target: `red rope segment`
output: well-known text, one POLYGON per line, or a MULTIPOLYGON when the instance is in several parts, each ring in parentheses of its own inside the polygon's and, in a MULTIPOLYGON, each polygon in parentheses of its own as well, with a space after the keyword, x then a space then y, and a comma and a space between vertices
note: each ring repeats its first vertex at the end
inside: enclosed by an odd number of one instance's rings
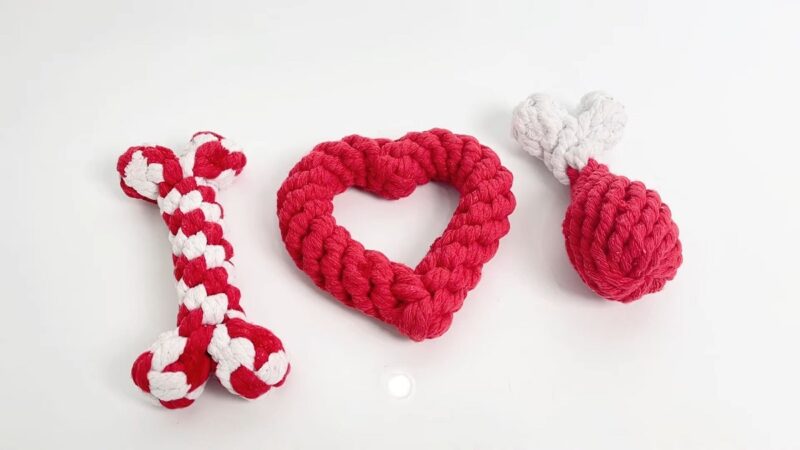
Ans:
POLYGON ((482 145, 473 137, 455 134, 443 129, 433 129, 426 132, 412 132, 397 140, 367 138, 355 135, 337 141, 320 143, 292 169, 277 194, 277 210, 282 238, 290 255, 298 267, 311 277, 315 284, 346 305, 394 326, 403 334, 416 341, 438 337, 449 328, 454 313, 460 309, 467 294, 479 282, 482 266, 496 254, 500 239, 510 231, 508 217, 515 208, 515 199, 511 191, 513 177, 490 148, 482 145), (351 187, 362 189, 384 199, 398 199, 410 195, 416 187, 431 181, 449 183, 460 192, 460 201, 445 231, 434 242, 426 255, 415 268, 391 261, 383 253, 363 248, 333 217, 333 197, 351 187))
POLYGON ((584 282, 602 297, 626 303, 636 300, 647 294, 661 290, 667 281, 672 280, 682 262, 682 250, 677 226, 672 219, 670 210, 656 191, 647 189, 643 183, 610 173, 607 167, 590 158, 588 164, 580 170, 569 167, 567 171, 571 187, 571 200, 562 226, 569 259, 584 282))

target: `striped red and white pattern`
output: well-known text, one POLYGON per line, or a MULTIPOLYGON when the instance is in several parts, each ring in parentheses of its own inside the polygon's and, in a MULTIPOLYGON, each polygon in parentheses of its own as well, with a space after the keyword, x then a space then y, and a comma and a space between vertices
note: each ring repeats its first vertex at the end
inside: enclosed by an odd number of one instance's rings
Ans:
POLYGON ((128 149, 119 159, 117 167, 121 177, 121 186, 127 195, 157 204, 168 227, 179 303, 177 328, 161 334, 153 345, 136 360, 132 369, 133 380, 143 391, 153 396, 164 406, 171 409, 189 406, 200 395, 211 372, 215 372, 221 383, 231 392, 246 398, 255 398, 282 384, 291 368, 281 342, 270 330, 248 322, 240 305, 240 291, 233 284, 232 246, 224 237, 222 224, 223 210, 215 198, 219 189, 228 185, 247 163, 244 154, 230 141, 215 133, 199 132, 194 135, 186 152, 179 157, 169 149, 161 146, 139 146, 128 149))

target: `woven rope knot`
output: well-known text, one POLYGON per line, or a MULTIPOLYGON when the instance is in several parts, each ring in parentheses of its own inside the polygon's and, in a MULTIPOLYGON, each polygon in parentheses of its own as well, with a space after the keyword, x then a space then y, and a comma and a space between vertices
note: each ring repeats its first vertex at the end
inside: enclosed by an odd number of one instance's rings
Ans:
POLYGON ((216 133, 202 132, 194 135, 186 151, 179 157, 167 148, 158 146, 131 147, 119 159, 117 167, 121 177, 121 187, 129 196, 156 203, 169 230, 179 304, 176 329, 162 333, 150 349, 138 357, 132 368, 132 376, 136 385, 168 408, 188 407, 201 393, 212 370, 229 392, 248 398, 254 398, 283 383, 290 367, 281 343, 269 330, 248 322, 240 305, 240 292, 233 284, 233 248, 224 236, 222 224, 223 209, 216 199, 218 189, 228 185, 243 169, 246 159, 234 144, 216 133))
POLYGON ((567 167, 582 169, 592 157, 614 146, 621 137, 627 119, 623 105, 602 92, 591 92, 583 97, 575 114, 570 113, 564 106, 545 94, 533 94, 514 109, 512 124, 512 133, 514 137, 528 153, 542 160, 548 168, 561 183, 568 184, 567 167))
POLYGON ((607 167, 594 160, 594 155, 614 145, 620 138, 626 119, 623 106, 603 93, 591 93, 584 96, 575 116, 549 97, 539 94, 531 95, 514 110, 511 133, 524 149, 544 162, 562 183, 570 184, 571 200, 563 224, 566 247, 570 261, 584 282, 599 295, 610 300, 629 302, 662 289, 666 282, 674 277, 682 261, 682 252, 677 226, 672 219, 670 210, 655 191, 649 190, 641 183, 610 173, 607 167))
POLYGON ((410 133, 398 140, 378 139, 350 136, 338 141, 319 144, 294 167, 278 192, 278 212, 281 234, 287 249, 297 266, 312 278, 313 282, 344 304, 392 325, 405 335, 416 341, 440 336, 449 328, 453 315, 462 305, 468 291, 477 285, 483 265, 495 255, 501 237, 509 230, 508 216, 515 208, 511 173, 501 165, 495 153, 470 136, 458 135, 442 129, 410 133), (431 246, 428 253, 415 268, 391 261, 380 252, 366 249, 333 219, 333 197, 351 187, 359 188, 385 199, 397 199, 410 195, 417 187, 431 181, 445 182, 456 188, 461 195, 458 207, 444 232, 431 246))
POLYGON ((624 177, 610 173, 606 166, 591 160, 582 170, 568 169, 571 182, 571 202, 566 213, 563 228, 569 258, 585 283, 593 290, 605 298, 625 302, 636 300, 647 294, 659 291, 674 277, 682 261, 682 252, 677 225, 673 222, 670 209, 661 199, 658 193, 648 189, 640 182, 633 182, 624 177))

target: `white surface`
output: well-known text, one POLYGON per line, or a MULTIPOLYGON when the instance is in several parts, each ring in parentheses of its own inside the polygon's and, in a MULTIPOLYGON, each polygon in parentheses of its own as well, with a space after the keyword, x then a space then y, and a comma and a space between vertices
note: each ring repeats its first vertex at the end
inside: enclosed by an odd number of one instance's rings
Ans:
MULTIPOLYGON (((797 429, 800 380, 797 277, 800 273, 797 119, 800 3, 793 1, 638 1, 396 2, 125 2, 91 1, 53 2, 0 2, 0 147, 3 159, 0 269, 3 291, 0 372, 0 448, 247 448, 298 448, 785 449, 800 448, 797 429), (275 192, 291 166, 316 143, 353 133, 391 137, 436 126, 472 134, 495 149, 516 177, 517 207, 509 234, 445 337, 417 345, 331 300, 293 266, 280 241, 275 214, 275 192), (294 367, 285 386, 252 403, 233 397, 213 381, 193 407, 177 412, 158 409, 137 392, 128 375, 131 362, 159 333, 172 327, 176 306, 166 230, 153 206, 125 197, 117 184, 115 158, 129 146, 144 141, 179 147, 198 129, 214 129, 244 146, 250 161, 242 177, 222 195, 246 310, 255 322, 269 326, 284 340, 294 367), (603 158, 616 172, 646 181, 667 199, 681 228, 686 263, 664 292, 628 306, 603 302, 590 294, 568 264, 559 230, 569 194, 539 162, 520 150, 509 134, 511 108, 533 91, 548 91, 571 103, 591 89, 604 89, 626 104, 630 120, 621 144, 603 158), (387 383, 397 373, 411 376, 413 392, 406 398, 393 398, 387 383)), ((447 187, 425 186, 410 198, 390 203, 350 191, 336 200, 336 216, 363 243, 413 265, 445 226, 458 198, 447 187)))

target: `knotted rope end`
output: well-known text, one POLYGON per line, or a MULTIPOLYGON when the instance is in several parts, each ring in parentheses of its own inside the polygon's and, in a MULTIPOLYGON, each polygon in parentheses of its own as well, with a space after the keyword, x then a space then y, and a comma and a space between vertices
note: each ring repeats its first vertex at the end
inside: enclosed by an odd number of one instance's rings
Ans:
POLYGON ((512 135, 520 144, 525 151, 543 161, 547 167, 562 184, 569 184, 567 168, 581 169, 596 155, 614 146, 621 137, 627 118, 623 105, 610 96, 600 91, 594 91, 584 95, 575 113, 571 113, 565 106, 546 94, 533 94, 518 105, 513 112, 512 125, 512 135))

